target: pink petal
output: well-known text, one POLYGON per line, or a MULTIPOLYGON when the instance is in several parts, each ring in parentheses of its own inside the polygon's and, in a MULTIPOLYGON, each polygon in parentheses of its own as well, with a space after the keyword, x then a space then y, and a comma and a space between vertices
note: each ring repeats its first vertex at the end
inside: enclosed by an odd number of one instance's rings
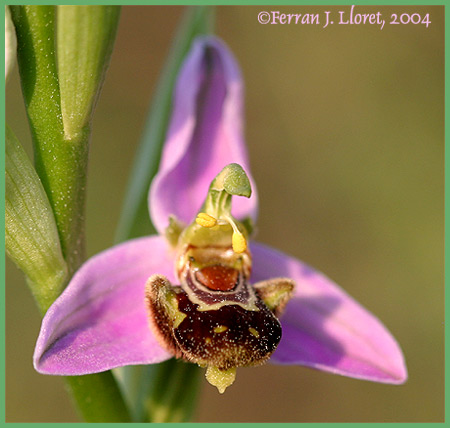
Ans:
POLYGON ((159 273, 173 279, 173 262, 164 239, 159 237, 146 237, 125 242, 101 253, 88 260, 75 275, 63 293, 49 309, 43 320, 34 355, 34 364, 37 371, 47 374, 68 375, 79 375, 98 372, 125 365, 157 363, 168 359, 172 356, 159 346, 155 338, 150 332, 144 300, 144 290, 146 281, 152 274, 159 273))
MULTIPOLYGON (((159 233, 163 233, 168 224, 168 217, 172 214, 186 223, 192 222, 205 198, 212 179, 228 164, 234 162, 239 163, 249 175, 249 167, 243 135, 243 85, 241 75, 237 64, 231 53, 223 43, 212 37, 204 37, 196 39, 181 69, 176 83, 171 120, 163 152, 159 171, 152 183, 149 199, 151 218, 159 233)), ((256 218, 257 200, 255 186, 250 176, 254 193, 251 199, 235 197, 233 201, 233 215, 240 219, 249 216, 256 218)))
POLYGON ((298 364, 338 374, 368 380, 387 383, 403 383, 407 378, 407 372, 402 352, 394 338, 378 319, 360 305, 327 277, 294 258, 259 244, 252 244, 252 249, 254 263, 252 281, 255 282, 273 277, 289 277, 296 281, 295 295, 288 304, 281 320, 283 328, 283 337, 270 361, 281 364, 298 364))

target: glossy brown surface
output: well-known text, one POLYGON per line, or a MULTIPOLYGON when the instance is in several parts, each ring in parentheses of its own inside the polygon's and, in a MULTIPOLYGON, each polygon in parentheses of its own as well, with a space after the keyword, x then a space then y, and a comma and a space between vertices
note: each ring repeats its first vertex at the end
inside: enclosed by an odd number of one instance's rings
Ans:
POLYGON ((218 291, 230 291, 234 289, 236 285, 238 280, 239 272, 235 269, 226 266, 220 265, 213 265, 211 266, 207 266, 196 272, 196 279, 203 284, 203 285, 211 290, 218 291))
POLYGON ((201 363, 207 360, 209 364, 223 369, 259 364, 265 361, 276 348, 281 338, 281 326, 278 320, 265 306, 261 301, 257 301, 258 311, 248 311, 237 305, 226 305, 217 310, 205 311, 197 311, 198 305, 191 302, 185 292, 177 294, 179 310, 188 315, 174 331, 175 338, 185 357, 191 361, 201 363))

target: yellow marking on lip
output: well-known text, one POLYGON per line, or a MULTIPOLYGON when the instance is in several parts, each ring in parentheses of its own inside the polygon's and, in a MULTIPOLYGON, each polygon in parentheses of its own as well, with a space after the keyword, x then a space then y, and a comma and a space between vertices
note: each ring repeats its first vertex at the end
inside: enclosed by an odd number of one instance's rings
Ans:
POLYGON ((248 328, 249 332, 257 338, 259 338, 260 335, 258 331, 255 329, 251 327, 248 328))

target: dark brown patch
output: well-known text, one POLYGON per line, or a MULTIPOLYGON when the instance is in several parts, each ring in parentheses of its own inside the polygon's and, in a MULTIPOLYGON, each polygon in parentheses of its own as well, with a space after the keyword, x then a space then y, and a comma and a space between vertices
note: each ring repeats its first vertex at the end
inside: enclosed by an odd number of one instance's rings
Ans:
MULTIPOLYGON (((234 304, 227 304, 215 310, 200 311, 198 305, 190 301, 187 293, 179 286, 172 286, 165 276, 154 275, 147 282, 145 292, 151 330, 162 346, 178 357, 202 365, 214 366, 224 370, 235 367, 240 367, 260 364, 266 361, 275 350, 281 338, 281 324, 272 312, 258 296, 256 302, 257 310, 246 310, 242 306, 234 304)), ((260 284, 259 291, 263 295, 272 288, 268 284, 260 284)))
POLYGON ((174 331, 175 338, 186 359, 193 362, 215 366, 222 369, 260 364, 267 360, 276 348, 281 338, 281 326, 278 320, 261 300, 257 300, 258 311, 248 311, 237 305, 226 305, 217 310, 205 311, 197 311, 198 305, 191 302, 184 291, 177 294, 179 310, 188 315, 174 331))
POLYGON ((239 273, 236 269, 218 264, 215 265, 207 266, 196 272, 196 279, 203 285, 209 289, 215 291, 229 291, 233 290, 236 286, 238 282, 239 277, 239 273))

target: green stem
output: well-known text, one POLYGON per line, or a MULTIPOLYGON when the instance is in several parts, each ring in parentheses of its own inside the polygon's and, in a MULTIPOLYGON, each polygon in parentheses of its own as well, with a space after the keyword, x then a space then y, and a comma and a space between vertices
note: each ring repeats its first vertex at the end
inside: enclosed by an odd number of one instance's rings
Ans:
MULTIPOLYGON (((84 213, 88 149, 90 133, 90 120, 80 122, 80 128, 69 134, 64 132, 63 120, 55 51, 55 6, 11 6, 11 11, 16 30, 18 45, 18 62, 22 86, 33 142, 36 169, 48 197, 55 219, 63 255, 67 264, 70 278, 84 259, 84 213)), ((111 421, 130 422, 129 414, 117 384, 111 372, 67 378, 67 382, 83 419, 88 422, 111 421)), ((98 73, 98 82, 101 83, 102 73, 98 73)), ((93 104, 96 96, 94 90, 93 104)), ((46 308, 40 307, 42 313, 46 308)))
POLYGON ((156 371, 153 381, 152 390, 147 403, 149 413, 151 422, 162 423, 188 422, 192 417, 195 409, 195 405, 198 395, 200 383, 200 375, 203 370, 193 364, 172 359, 155 367, 156 371))
POLYGON ((82 376, 78 376, 66 377, 66 381, 78 409, 78 411, 83 420, 87 422, 132 422, 126 405, 121 394, 120 389, 112 372, 108 371, 107 372, 82 376))
POLYGON ((127 400, 134 422, 189 422, 195 410, 195 405, 198 395, 201 377, 203 370, 193 364, 173 359, 156 365, 122 367, 120 371, 120 377, 127 394, 127 400))
POLYGON ((70 278, 84 258, 84 212, 89 131, 87 126, 75 139, 66 139, 63 126, 55 50, 55 6, 11 6, 12 17, 15 25, 18 42, 18 62, 22 86, 33 142, 36 169, 48 196, 54 215, 61 243, 62 251, 68 266, 70 278))

